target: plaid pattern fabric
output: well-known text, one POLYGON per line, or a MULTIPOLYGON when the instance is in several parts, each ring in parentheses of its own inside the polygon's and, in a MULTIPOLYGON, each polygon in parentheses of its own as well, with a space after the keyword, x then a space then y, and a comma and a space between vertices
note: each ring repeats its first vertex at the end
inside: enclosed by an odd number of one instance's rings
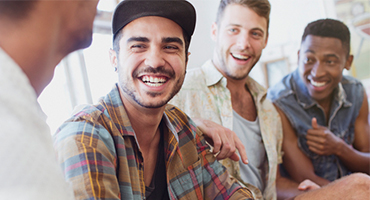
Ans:
MULTIPOLYGON (((233 130, 233 111, 230 92, 227 87, 227 80, 217 69, 213 64, 211 60, 207 60, 200 68, 195 68, 188 70, 182 87, 180 92, 169 102, 178 107, 191 117, 201 118, 210 120, 222 125, 227 128, 233 130)), ((240 174, 240 163, 229 159, 225 159, 221 161, 231 175, 246 185, 246 186, 253 194, 255 199, 261 199, 272 200, 276 199, 276 177, 278 164, 282 163, 282 141, 283 135, 280 117, 270 100, 266 99, 266 89, 250 77, 247 77, 246 84, 253 97, 256 107, 260 125, 261 133, 267 156, 267 162, 263 173, 266 186, 263 193, 256 187, 243 181, 240 174)), ((248 155, 255 152, 247 152, 248 155)))
MULTIPOLYGON (((118 86, 115 86, 112 91, 95 106, 87 106, 63 124, 55 135, 54 145, 57 151, 58 159, 64 171, 66 179, 72 184, 77 199, 145 199, 145 192, 143 160, 135 135, 119 95, 118 86)), ((168 105, 162 119, 166 126, 164 133, 165 159, 167 178, 168 192, 171 199, 252 199, 250 191, 242 187, 233 180, 223 166, 213 157, 201 133, 183 112, 173 106, 168 105)))

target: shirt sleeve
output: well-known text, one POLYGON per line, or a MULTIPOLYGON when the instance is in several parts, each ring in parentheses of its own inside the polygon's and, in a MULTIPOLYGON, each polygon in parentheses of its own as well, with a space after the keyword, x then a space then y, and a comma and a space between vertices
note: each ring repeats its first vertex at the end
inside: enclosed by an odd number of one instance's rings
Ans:
POLYGON ((202 133, 197 128, 196 141, 197 149, 201 159, 203 159, 203 178, 205 187, 204 188, 204 192, 206 199, 253 199, 252 193, 247 188, 242 186, 238 183, 236 179, 231 176, 223 165, 217 161, 213 155, 209 150, 209 146, 207 145, 202 133))
POLYGON ((67 122, 63 124, 55 135, 54 143, 57 153, 58 160, 64 172, 66 180, 71 183, 77 200, 82 199, 120 199, 120 193, 119 186, 116 174, 116 157, 113 149, 108 149, 107 146, 113 147, 114 145, 113 141, 108 132, 104 127, 91 121, 82 119, 80 120, 67 122))

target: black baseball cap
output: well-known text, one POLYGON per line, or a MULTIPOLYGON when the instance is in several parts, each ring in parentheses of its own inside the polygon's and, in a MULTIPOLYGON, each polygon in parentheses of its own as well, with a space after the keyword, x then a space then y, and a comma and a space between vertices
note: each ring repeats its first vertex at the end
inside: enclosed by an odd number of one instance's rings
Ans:
POLYGON ((167 18, 173 21, 179 25, 184 31, 190 42, 192 36, 195 28, 196 19, 196 15, 195 10, 191 3, 185 0, 125 0, 120 2, 115 9, 112 20, 112 26, 113 38, 115 38, 117 33, 129 23, 134 20, 141 17, 150 16, 157 16, 167 18))

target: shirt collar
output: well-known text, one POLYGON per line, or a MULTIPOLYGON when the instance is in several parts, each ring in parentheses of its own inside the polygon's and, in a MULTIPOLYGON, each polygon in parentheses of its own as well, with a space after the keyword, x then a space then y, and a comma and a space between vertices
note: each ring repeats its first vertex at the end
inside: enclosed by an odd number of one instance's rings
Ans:
MULTIPOLYGON (((221 81, 221 84, 225 87, 226 87, 227 81, 225 77, 220 73, 213 63, 212 60, 208 60, 203 64, 202 69, 205 75, 206 83, 208 87, 215 85, 221 81)), ((255 100, 256 101, 260 102, 261 101, 266 97, 266 93, 267 93, 266 89, 255 81, 255 80, 248 76, 246 83, 247 86, 255 100)))
MULTIPOLYGON (((122 116, 120 120, 119 118, 120 123, 119 124, 124 127, 121 127, 118 129, 124 128, 126 131, 121 132, 123 136, 135 136, 134 130, 133 130, 127 114, 119 94, 119 88, 118 84, 115 84, 115 85, 108 96, 110 96, 111 101, 114 108, 115 109, 119 109, 120 114, 118 116, 122 116)), ((171 122, 165 112, 163 114, 162 120, 163 120, 165 124, 172 133, 178 142, 179 140, 178 135, 173 123, 171 122)), ((106 99, 105 102, 107 102, 106 99)))
POLYGON ((224 82, 225 86, 226 86, 226 80, 221 73, 218 70, 214 65, 211 59, 207 61, 201 66, 203 67, 201 67, 205 75, 206 83, 208 87, 216 84, 221 80, 224 80, 221 82, 224 82))
MULTIPOLYGON (((302 107, 307 108, 311 107, 316 104, 318 105, 318 104, 309 94, 308 90, 306 86, 299 75, 299 73, 298 69, 293 72, 292 76, 293 78, 291 83, 296 95, 298 102, 302 107)), ((345 90, 344 90, 341 82, 340 82, 337 87, 334 91, 334 101, 344 105, 345 106, 350 106, 353 104, 346 99, 347 96, 345 90)))

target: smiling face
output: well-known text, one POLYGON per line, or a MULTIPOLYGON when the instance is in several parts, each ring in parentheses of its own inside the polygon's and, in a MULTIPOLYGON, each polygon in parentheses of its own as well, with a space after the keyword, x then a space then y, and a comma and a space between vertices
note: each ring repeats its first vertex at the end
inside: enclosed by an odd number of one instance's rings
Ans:
POLYGON ((171 20, 161 17, 150 16, 139 18, 131 22, 122 29, 122 37, 119 42, 120 46, 119 55, 117 55, 115 51, 111 50, 111 61, 113 65, 118 68, 119 84, 122 96, 132 105, 136 107, 153 108, 159 108, 164 106, 180 89, 184 79, 186 67, 185 44, 181 27, 171 20))
POLYGON ((336 38, 308 35, 302 43, 298 55, 298 67, 300 75, 308 90, 311 97, 316 100, 320 104, 326 102, 330 102, 334 90, 338 85, 342 78, 342 72, 345 68, 349 71, 354 56, 347 56, 347 52, 344 49, 340 40, 336 38))
POLYGON ((221 73, 225 76, 237 80, 246 78, 250 71, 260 58, 261 54, 267 43, 267 21, 265 18, 258 15, 252 10, 247 7, 236 4, 229 4, 225 10, 222 19, 220 20, 220 24, 213 24, 212 29, 212 38, 216 43, 215 50, 213 58, 213 62, 221 73))

